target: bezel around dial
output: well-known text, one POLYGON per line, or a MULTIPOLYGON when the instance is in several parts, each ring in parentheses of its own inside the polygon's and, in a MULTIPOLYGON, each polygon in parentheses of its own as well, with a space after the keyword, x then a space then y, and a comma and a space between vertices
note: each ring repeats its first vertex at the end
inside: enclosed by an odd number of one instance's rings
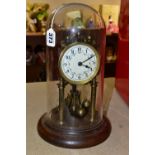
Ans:
POLYGON ((99 55, 96 49, 90 45, 85 43, 74 43, 67 46, 67 47, 63 49, 60 55, 58 63, 59 71, 61 76, 68 82, 72 84, 78 85, 85 84, 91 81, 97 74, 99 70, 100 66, 100 60, 99 55), (86 46, 91 49, 94 53, 96 57, 96 68, 94 72, 91 76, 84 80, 78 80, 80 81, 72 80, 65 75, 62 69, 61 64, 62 59, 67 50, 72 47, 77 46, 77 45, 81 46, 80 45, 86 46))

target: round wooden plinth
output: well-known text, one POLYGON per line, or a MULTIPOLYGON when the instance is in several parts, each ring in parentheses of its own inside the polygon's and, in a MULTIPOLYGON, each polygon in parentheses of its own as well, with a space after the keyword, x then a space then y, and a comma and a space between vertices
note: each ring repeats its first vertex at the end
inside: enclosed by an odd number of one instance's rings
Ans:
POLYGON ((40 119, 38 123, 38 132, 41 137, 46 141, 54 145, 62 147, 71 148, 82 148, 94 146, 104 141, 109 137, 111 130, 111 125, 108 119, 104 116, 102 121, 96 125, 87 129, 79 129, 67 128, 63 128, 63 126, 59 125, 60 126, 51 125, 48 115, 49 114, 44 114, 40 119))

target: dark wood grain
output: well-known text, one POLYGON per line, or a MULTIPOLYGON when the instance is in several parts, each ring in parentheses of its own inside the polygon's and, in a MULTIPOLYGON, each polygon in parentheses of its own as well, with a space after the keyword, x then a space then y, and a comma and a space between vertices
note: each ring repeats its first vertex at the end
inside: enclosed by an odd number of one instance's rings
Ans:
POLYGON ((94 146, 104 141, 109 137, 111 130, 111 125, 109 120, 104 116, 102 120, 98 124, 90 126, 89 128, 85 128, 85 129, 65 127, 65 128, 61 125, 56 126, 54 125, 55 124, 51 125, 51 118, 48 113, 45 113, 40 119, 37 126, 39 135, 46 141, 54 145, 62 147, 71 148, 84 148, 94 146))

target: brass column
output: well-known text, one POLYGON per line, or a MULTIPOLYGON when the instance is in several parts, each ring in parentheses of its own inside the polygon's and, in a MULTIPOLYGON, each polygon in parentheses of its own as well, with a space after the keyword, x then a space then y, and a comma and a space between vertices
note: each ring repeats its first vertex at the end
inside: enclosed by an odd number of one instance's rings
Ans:
POLYGON ((95 109, 96 95, 96 89, 97 85, 96 78, 94 78, 91 83, 91 117, 90 121, 93 122, 95 117, 95 109))
POLYGON ((62 126, 63 123, 64 115, 64 83, 62 78, 60 78, 60 81, 58 85, 59 91, 59 122, 62 126))

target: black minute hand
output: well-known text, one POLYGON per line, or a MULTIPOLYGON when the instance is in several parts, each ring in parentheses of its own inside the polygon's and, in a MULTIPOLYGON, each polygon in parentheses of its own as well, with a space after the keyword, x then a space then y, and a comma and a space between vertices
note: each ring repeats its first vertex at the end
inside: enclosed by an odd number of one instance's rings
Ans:
POLYGON ((87 61, 96 55, 91 55, 90 57, 82 62, 80 63, 83 63, 87 61))

